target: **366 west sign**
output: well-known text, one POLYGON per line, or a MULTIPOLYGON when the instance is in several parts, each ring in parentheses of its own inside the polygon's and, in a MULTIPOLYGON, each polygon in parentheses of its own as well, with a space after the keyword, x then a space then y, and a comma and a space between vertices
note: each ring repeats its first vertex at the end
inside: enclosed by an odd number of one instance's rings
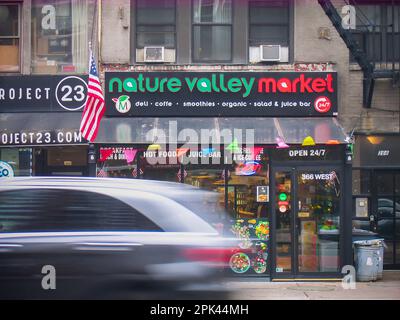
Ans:
POLYGON ((152 72, 148 73, 106 73, 105 88, 106 92, 107 114, 111 116, 236 116, 304 116, 337 116, 337 75, 333 72, 268 72, 264 73, 242 72, 238 73, 228 72, 199 72, 195 73, 181 72, 152 72))

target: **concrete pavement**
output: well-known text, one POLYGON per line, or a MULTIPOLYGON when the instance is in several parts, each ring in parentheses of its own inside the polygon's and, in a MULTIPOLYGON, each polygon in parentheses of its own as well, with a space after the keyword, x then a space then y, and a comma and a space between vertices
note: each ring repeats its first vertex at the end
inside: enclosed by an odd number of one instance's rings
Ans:
POLYGON ((225 284, 233 291, 231 299, 238 300, 333 300, 400 300, 400 271, 386 271, 384 274, 384 279, 376 282, 356 282, 356 290, 347 290, 343 288, 341 282, 276 282, 232 281, 225 284))

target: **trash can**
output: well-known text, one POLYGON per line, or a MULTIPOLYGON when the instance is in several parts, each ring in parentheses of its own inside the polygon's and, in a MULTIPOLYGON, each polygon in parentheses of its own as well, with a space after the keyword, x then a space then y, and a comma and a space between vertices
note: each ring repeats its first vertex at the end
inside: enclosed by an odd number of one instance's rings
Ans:
POLYGON ((375 281, 383 278, 383 239, 373 239, 375 240, 354 241, 355 249, 355 263, 357 276, 357 280, 364 282, 371 281, 375 281))
POLYGON ((378 249, 378 258, 379 262, 378 273, 377 279, 379 280, 383 279, 383 272, 384 252, 384 248, 385 244, 384 241, 380 241, 377 245, 378 246, 377 251, 378 249))

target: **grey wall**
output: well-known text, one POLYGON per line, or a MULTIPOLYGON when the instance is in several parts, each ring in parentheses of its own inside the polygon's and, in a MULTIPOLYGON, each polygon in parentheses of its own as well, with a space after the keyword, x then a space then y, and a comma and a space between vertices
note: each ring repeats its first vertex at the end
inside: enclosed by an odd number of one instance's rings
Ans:
POLYGON ((131 44, 131 5, 130 0, 101 0, 101 42, 100 46, 101 58, 101 62, 106 63, 129 64, 131 60, 131 52, 130 48, 131 44), (121 19, 120 11, 122 10, 124 17, 121 19), (124 24, 128 27, 127 28, 123 26, 124 24))
POLYGON ((190 27, 191 23, 191 12, 192 8, 191 5, 191 1, 183 0, 177 0, 177 9, 176 26, 177 24, 176 33, 177 57, 177 64, 189 64, 191 60, 191 33, 192 31, 190 27), (178 27, 180 26, 188 26, 186 27, 178 27))

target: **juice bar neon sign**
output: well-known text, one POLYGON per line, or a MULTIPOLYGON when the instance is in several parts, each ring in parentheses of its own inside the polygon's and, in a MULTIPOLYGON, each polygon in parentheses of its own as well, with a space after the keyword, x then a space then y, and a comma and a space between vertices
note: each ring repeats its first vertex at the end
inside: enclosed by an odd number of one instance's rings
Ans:
POLYGON ((248 116, 337 116, 337 76, 335 72, 223 72, 219 73, 213 72, 175 72, 121 73, 107 72, 105 79, 107 110, 108 116, 248 116), (121 101, 129 102, 129 108, 125 107, 121 109, 121 101))

